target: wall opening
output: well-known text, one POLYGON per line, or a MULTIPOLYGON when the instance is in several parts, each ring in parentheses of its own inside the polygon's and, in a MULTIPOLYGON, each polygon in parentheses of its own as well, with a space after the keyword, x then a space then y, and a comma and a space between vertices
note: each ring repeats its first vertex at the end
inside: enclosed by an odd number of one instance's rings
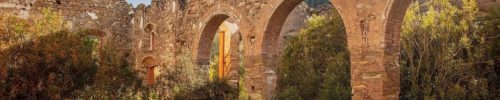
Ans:
POLYGON ((156 32, 153 30, 155 30, 155 26, 152 24, 147 24, 144 28, 144 32, 143 36, 144 35, 142 39, 141 40, 141 48, 142 48, 144 52, 149 52, 154 51, 155 44, 154 40, 155 41, 156 32))
POLYGON ((343 91, 341 95, 346 98, 350 98, 351 89, 350 86, 350 69, 349 51, 347 50, 346 33, 342 19, 329 0, 284 0, 276 8, 268 21, 262 42, 262 53, 264 61, 265 74, 264 78, 265 82, 264 91, 265 98, 276 98, 287 99, 281 97, 289 97, 289 94, 283 94, 291 89, 298 89, 297 94, 305 98, 319 98, 323 92, 321 90, 329 86, 330 82, 334 81, 346 88, 337 89, 343 91), (331 67, 342 69, 345 72, 333 72, 331 67), (309 79, 305 82, 303 79, 309 79), (340 60, 335 59, 336 56, 340 60))
POLYGON ((104 47, 106 44, 106 33, 100 30, 92 29, 88 29, 81 31, 85 37, 84 39, 85 45, 90 47, 92 53, 91 57, 97 61, 99 61, 100 58, 101 60, 101 52, 103 51, 104 47))
POLYGON ((152 57, 147 57, 143 59, 141 63, 142 64, 142 68, 145 69, 146 74, 145 79, 148 85, 153 85, 155 82, 155 70, 156 72, 155 68, 159 66, 159 62, 157 62, 157 60, 152 57))
POLYGON ((239 76, 238 73, 234 73, 233 67, 235 66, 238 59, 234 59, 233 54, 231 53, 238 52, 237 48, 234 43, 240 43, 233 41, 235 34, 237 33, 238 27, 236 23, 232 23, 232 20, 226 20, 231 17, 222 14, 218 14, 211 17, 212 18, 208 21, 198 39, 199 39, 197 43, 195 49, 196 49, 194 53, 196 58, 197 63, 203 67, 209 67, 210 71, 209 70, 210 76, 209 74, 211 80, 230 80, 235 75, 239 76))

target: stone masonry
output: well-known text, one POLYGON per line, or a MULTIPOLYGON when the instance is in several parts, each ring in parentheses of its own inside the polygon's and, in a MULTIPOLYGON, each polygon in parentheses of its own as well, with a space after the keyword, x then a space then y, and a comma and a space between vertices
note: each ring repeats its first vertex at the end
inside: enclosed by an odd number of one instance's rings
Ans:
MULTIPOLYGON (((118 52, 126 56, 134 65, 137 70, 144 70, 143 65, 146 59, 149 64, 154 64, 161 69, 175 68, 180 59, 186 55, 191 57, 196 64, 207 65, 212 41, 220 25, 224 22, 235 23, 238 27, 238 34, 231 36, 237 40, 242 40, 244 49, 242 53, 244 61, 245 76, 243 76, 246 90, 252 99, 271 99, 275 95, 277 74, 279 46, 279 37, 286 18, 298 4, 304 0, 152 0, 152 4, 148 6, 142 5, 134 8, 124 0, 0 0, 0 14, 10 13, 25 18, 32 16, 39 16, 41 8, 52 8, 62 12, 70 30, 98 30, 107 41, 115 41, 120 48, 118 52)), ((351 55, 351 79, 353 99, 372 99, 376 100, 399 99, 400 75, 398 62, 399 52, 399 36, 403 19, 407 8, 413 0, 330 0, 343 19, 348 35, 348 44, 351 55)), ((479 0, 480 5, 491 6, 500 2, 493 0, 479 0)), ((233 45, 240 44, 236 41, 229 44, 236 51, 238 47, 233 45)))

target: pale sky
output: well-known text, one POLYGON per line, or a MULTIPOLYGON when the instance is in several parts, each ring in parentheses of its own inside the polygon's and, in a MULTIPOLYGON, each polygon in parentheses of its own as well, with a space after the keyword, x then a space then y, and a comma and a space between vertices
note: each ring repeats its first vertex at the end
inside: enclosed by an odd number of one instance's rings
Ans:
POLYGON ((145 4, 146 5, 150 5, 151 1, 152 0, 127 0, 128 2, 133 4, 134 8, 135 7, 141 3, 145 4))

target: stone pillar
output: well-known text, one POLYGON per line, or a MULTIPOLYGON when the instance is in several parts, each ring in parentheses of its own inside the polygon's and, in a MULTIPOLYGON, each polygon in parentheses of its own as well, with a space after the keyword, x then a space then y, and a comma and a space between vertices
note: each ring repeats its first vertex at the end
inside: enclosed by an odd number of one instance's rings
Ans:
POLYGON ((245 73, 244 80, 245 88, 248 94, 250 100, 261 100, 265 97, 271 97, 269 96, 274 94, 264 93, 263 89, 265 85, 264 85, 262 69, 263 68, 262 66, 264 65, 260 57, 256 55, 245 55, 245 73))
POLYGON ((348 44, 348 47, 351 54, 351 82, 353 97, 354 100, 394 100, 399 99, 399 84, 400 84, 398 58, 399 50, 396 50, 399 43, 398 39, 403 16, 411 0, 360 0, 356 1, 332 0, 332 2, 339 11, 343 19, 346 28, 348 44))
POLYGON ((241 58, 240 60, 240 55, 242 55, 242 49, 244 48, 240 48, 240 44, 241 40, 240 33, 236 33, 233 35, 231 35, 231 37, 229 45, 230 50, 229 51, 229 62, 227 62, 229 65, 228 72, 228 76, 229 80, 228 83, 233 86, 238 87, 239 85, 240 78, 240 74, 239 71, 241 66, 240 63, 242 60, 241 58))
MULTIPOLYGON (((244 54, 244 66, 245 74, 243 78, 244 78, 244 87, 249 97, 247 98, 250 100, 264 100, 262 99, 266 96, 263 95, 273 95, 271 94, 265 94, 263 90, 264 86, 263 78, 263 73, 262 69, 264 68, 264 64, 262 61, 261 56, 259 51, 261 46, 258 46, 256 37, 249 35, 251 36, 246 36, 247 38, 244 42, 244 49, 245 47, 244 54)), ((251 32, 244 30, 241 31, 244 33, 251 33, 251 32)))

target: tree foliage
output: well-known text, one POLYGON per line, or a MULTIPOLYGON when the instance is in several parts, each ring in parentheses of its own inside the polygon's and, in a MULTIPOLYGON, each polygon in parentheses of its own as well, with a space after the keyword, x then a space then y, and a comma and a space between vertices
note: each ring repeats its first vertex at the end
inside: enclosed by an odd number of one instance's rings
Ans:
POLYGON ((85 31, 73 32, 67 31, 60 12, 49 9, 42 9, 42 17, 36 17, 25 19, 10 15, 2 15, 0 18, 1 31, 0 38, 0 69, 0 99, 55 99, 74 98, 105 99, 132 98, 136 96, 137 92, 132 90, 137 90, 141 88, 141 82, 131 67, 127 60, 127 55, 118 51, 116 43, 100 44, 101 37, 92 35, 91 31, 85 31))
POLYGON ((451 3, 450 0, 431 0, 422 3, 416 2, 412 4, 408 10, 402 27, 403 31, 401 35, 401 72, 402 90, 401 98, 408 99, 491 99, 498 98, 499 93, 494 84, 498 84, 494 70, 497 65, 492 57, 488 53, 492 47, 490 46, 491 40, 487 38, 498 33, 484 32, 483 30, 490 30, 490 28, 480 28, 484 26, 479 24, 485 20, 478 20, 478 8, 475 0, 464 0, 460 5, 451 3))
POLYGON ((347 46, 346 33, 343 25, 342 20, 338 14, 336 12, 331 16, 314 16, 307 21, 307 27, 301 31, 298 36, 287 38, 287 41, 282 58, 282 65, 279 69, 278 86, 278 94, 277 99, 309 99, 313 98, 320 99, 351 99, 350 72, 349 51, 348 53, 347 46))
MULTIPOLYGON (((227 80, 221 80, 215 79, 209 80, 210 77, 207 75, 212 75, 208 68, 203 68, 206 66, 198 66, 193 63, 190 55, 185 55, 181 61, 181 64, 177 68, 173 69, 173 73, 166 74, 171 77, 176 81, 172 85, 173 91, 171 99, 182 100, 191 100, 195 99, 196 100, 200 99, 205 100, 233 100, 237 98, 238 93, 237 88, 228 84, 227 80)), ((216 78, 215 76, 211 78, 216 78)))
POLYGON ((96 58, 92 56, 96 47, 95 42, 88 38, 82 33, 69 32, 64 30, 64 25, 61 19, 59 12, 51 11, 51 9, 43 9, 43 17, 31 18, 35 20, 22 19, 14 16, 6 15, 1 16, 0 21, 2 25, 1 29, 0 44, 0 66, 3 71, 0 83, 0 97, 5 97, 2 99, 59 99, 70 96, 73 91, 81 88, 86 84, 92 81, 91 79, 96 72, 97 67, 96 58))

